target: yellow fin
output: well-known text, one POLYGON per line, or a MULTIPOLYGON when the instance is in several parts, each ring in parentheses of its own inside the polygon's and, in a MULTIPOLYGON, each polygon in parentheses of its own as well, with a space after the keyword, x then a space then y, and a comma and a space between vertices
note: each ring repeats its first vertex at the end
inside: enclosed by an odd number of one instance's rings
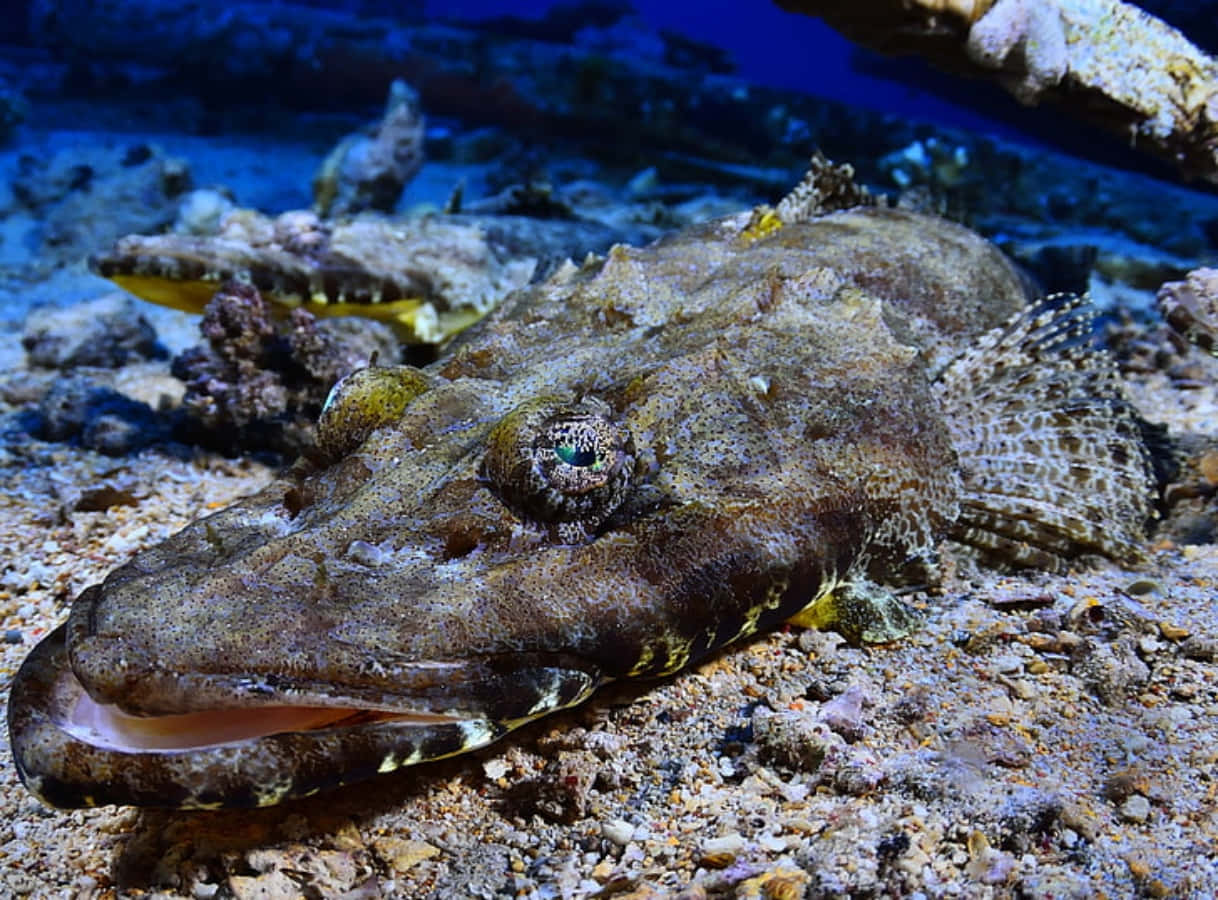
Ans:
MULTIPOLYGON (((332 302, 322 303, 310 301, 304 303, 303 308, 317 316, 331 317, 340 316, 356 316, 376 320, 391 326, 402 341, 413 343, 437 343, 451 332, 443 332, 434 306, 428 301, 418 298, 405 298, 398 300, 374 303, 332 302)), ((281 299, 271 294, 266 294, 267 299, 275 303, 284 303, 281 299)))
MULTIPOLYGON (((285 296, 267 290, 262 296, 280 310, 302 306, 316 316, 356 316, 376 320, 390 325, 401 340, 413 343, 436 343, 456 333, 481 318, 481 314, 473 310, 453 310, 439 316, 431 303, 420 298, 409 298, 379 303, 331 303, 308 301, 302 304, 296 296, 285 296)), ((220 286, 219 282, 207 280, 180 280, 154 275, 116 275, 108 276, 117 286, 141 299, 166 307, 200 315, 220 286)))
POLYGON ((784 223, 776 211, 771 207, 764 205, 755 208, 749 222, 741 233, 741 239, 750 244, 769 236, 782 228, 784 223))

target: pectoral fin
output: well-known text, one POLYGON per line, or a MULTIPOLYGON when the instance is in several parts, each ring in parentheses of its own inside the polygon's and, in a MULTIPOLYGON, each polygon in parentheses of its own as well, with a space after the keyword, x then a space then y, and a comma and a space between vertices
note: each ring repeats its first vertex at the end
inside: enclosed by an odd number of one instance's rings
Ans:
POLYGON ((914 609, 899 599, 892 591, 865 578, 857 578, 838 584, 820 594, 806 607, 787 621, 791 624, 823 630, 835 630, 853 644, 868 643, 886 643, 900 639, 914 632, 921 624, 921 617, 914 609))
POLYGON ((951 530, 951 537, 979 549, 993 561, 1058 570, 1067 559, 1088 553, 1134 562, 1142 557, 1147 525, 1155 517, 1156 469, 1149 438, 1154 429, 1138 415, 1125 393, 1114 363, 1105 351, 1093 345, 1090 309, 1086 300, 1068 294, 1049 296, 987 335, 946 367, 935 383, 959 458, 963 485, 959 514, 951 530))

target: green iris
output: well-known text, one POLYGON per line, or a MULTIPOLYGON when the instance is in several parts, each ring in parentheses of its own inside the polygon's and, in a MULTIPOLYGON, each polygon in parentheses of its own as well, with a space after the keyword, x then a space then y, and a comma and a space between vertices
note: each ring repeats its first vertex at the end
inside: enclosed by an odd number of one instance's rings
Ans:
POLYGON ((582 468, 595 467, 599 469, 597 455, 594 449, 581 447, 569 443, 565 443, 554 446, 554 452, 558 459, 570 466, 582 468))

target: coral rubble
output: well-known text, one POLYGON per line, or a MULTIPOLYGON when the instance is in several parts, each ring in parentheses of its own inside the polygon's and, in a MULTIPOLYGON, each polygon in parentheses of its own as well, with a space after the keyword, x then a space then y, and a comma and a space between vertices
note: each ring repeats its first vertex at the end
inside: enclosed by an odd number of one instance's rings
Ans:
POLYGON ((251 284, 228 281, 208 304, 199 327, 208 344, 189 349, 172 360, 172 372, 188 386, 183 402, 187 417, 181 432, 192 441, 231 452, 243 448, 268 449, 290 457, 313 444, 313 424, 332 385, 344 375, 373 361, 396 362, 400 354, 391 330, 374 322, 362 322, 354 328, 350 319, 318 320, 304 309, 295 309, 287 319, 275 318, 271 306, 251 284))
POLYGON ((1185 281, 1164 283, 1157 294, 1157 301, 1167 323, 1182 336, 1213 355, 1218 356, 1218 269, 1200 268, 1189 273, 1185 281))

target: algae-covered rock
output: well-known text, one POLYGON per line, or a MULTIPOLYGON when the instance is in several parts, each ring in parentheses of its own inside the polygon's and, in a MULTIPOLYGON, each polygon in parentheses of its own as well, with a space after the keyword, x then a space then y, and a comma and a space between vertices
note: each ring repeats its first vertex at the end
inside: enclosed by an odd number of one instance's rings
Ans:
POLYGON ((1132 4, 1115 0, 796 0, 776 0, 785 9, 820 17, 851 39, 887 53, 920 53, 942 68, 996 79, 1021 102, 1030 105, 1048 101, 1063 105, 1075 114, 1133 140, 1137 147, 1163 157, 1187 175, 1195 175, 1218 184, 1218 63, 1179 31, 1132 4))
POLYGON ((167 155, 154 145, 140 143, 114 147, 84 146, 65 148, 48 157, 23 156, 11 188, 17 203, 38 217, 39 265, 54 267, 77 262, 96 249, 132 232, 157 232, 170 226, 176 218, 180 199, 191 187, 190 167, 184 160, 167 155))

